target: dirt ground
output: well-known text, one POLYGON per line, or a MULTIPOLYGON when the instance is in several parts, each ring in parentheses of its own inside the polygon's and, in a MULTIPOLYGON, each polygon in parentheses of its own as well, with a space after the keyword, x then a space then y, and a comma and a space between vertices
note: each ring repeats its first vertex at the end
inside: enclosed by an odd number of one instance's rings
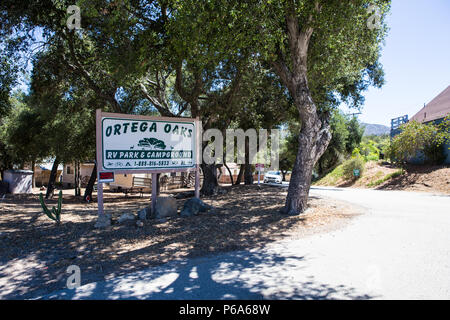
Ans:
MULTIPOLYGON (((97 203, 85 204, 70 194, 63 194, 62 224, 58 226, 42 213, 37 195, 9 195, 0 202, 0 299, 33 298, 65 287, 68 275, 65 271, 69 265, 77 265, 81 268, 83 284, 109 278, 173 260, 262 246, 270 242, 287 237, 298 238, 340 227, 362 211, 345 203, 314 197, 310 197, 310 208, 300 216, 287 217, 278 213, 284 203, 286 191, 276 187, 237 186, 227 187, 228 193, 202 199, 215 207, 213 212, 187 218, 178 217, 167 220, 146 220, 143 228, 132 225, 113 224, 109 229, 98 230, 94 228, 97 212, 97 203)), ((149 194, 144 197, 105 193, 105 210, 116 219, 124 212, 135 212, 149 205, 149 194)), ((47 201, 48 205, 56 205, 56 199, 47 201)), ((185 200, 177 200, 180 210, 185 200)))
POLYGON ((371 161, 366 163, 363 174, 360 178, 356 180, 348 181, 341 180, 338 185, 340 187, 349 187, 366 188, 368 184, 379 179, 381 179, 385 176, 393 173, 399 170, 399 168, 392 165, 386 164, 387 165, 382 165, 374 161, 371 161))
MULTIPOLYGON (((402 175, 390 179, 373 187, 369 184, 383 178, 387 175, 399 171, 399 167, 389 164, 383 164, 379 162, 371 161, 366 163, 365 169, 362 176, 356 180, 346 180, 342 178, 338 179, 331 185, 339 187, 370 188, 381 190, 399 190, 437 193, 450 194, 450 167, 446 166, 420 165, 408 165, 405 169, 402 175)), ((315 183, 315 185, 325 185, 329 184, 329 180, 324 179, 315 183)))
POLYGON ((446 166, 436 166, 410 165, 405 169, 406 173, 402 175, 389 180, 377 187, 376 189, 391 190, 402 190, 437 193, 450 194, 450 167, 446 166))

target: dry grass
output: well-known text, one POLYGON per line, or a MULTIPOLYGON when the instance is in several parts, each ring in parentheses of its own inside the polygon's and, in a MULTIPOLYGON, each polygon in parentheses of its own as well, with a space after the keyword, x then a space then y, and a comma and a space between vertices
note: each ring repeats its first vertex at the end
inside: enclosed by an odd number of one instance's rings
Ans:
POLYGON ((342 187, 352 187, 363 188, 367 187, 376 180, 381 179, 387 175, 392 174, 398 170, 396 167, 388 165, 381 165, 374 161, 370 161, 365 164, 365 167, 362 175, 359 179, 355 179, 347 180, 343 177, 342 165, 338 167, 330 173, 313 184, 318 185, 324 185, 342 187))
POLYGON ((406 173, 395 178, 391 179, 377 187, 377 189, 392 190, 404 190, 424 192, 428 192, 450 194, 450 168, 447 166, 415 165, 410 165, 405 168, 406 173))
POLYGON ((450 168, 446 166, 416 165, 408 165, 402 173, 399 167, 374 161, 370 161, 366 163, 364 173, 359 179, 345 180, 342 175, 341 165, 318 181, 314 183, 315 185, 345 187, 370 188, 392 190, 398 190, 428 192, 450 194, 450 168))
MULTIPOLYGON (((98 230, 93 228, 97 213, 97 204, 82 204, 74 196, 65 194, 63 200, 62 224, 58 226, 42 213, 37 195, 8 196, 0 205, 0 298, 29 298, 63 288, 67 278, 66 267, 73 264, 81 266, 83 283, 100 280, 178 259, 200 256, 220 252, 253 248, 287 237, 297 238, 339 227, 356 213, 355 209, 340 202, 311 197, 308 212, 300 216, 288 217, 279 214, 287 192, 276 187, 238 186, 229 189, 227 194, 202 199, 216 208, 214 212, 188 218, 177 217, 166 221, 146 220, 143 228, 138 228, 133 225, 113 225, 110 229, 98 230)), ((122 212, 134 212, 149 205, 148 198, 128 197, 106 193, 105 208, 116 219, 122 212)), ((181 208, 185 200, 179 200, 177 205, 181 208)), ((56 200, 48 201, 49 205, 55 205, 56 200)))

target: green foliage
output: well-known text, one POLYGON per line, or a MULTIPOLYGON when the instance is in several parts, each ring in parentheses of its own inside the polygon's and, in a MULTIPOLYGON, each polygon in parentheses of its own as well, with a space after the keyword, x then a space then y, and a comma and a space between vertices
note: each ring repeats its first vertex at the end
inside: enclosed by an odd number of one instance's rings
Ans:
POLYGON ((367 140, 369 141, 362 141, 359 148, 360 153, 364 158, 365 161, 369 161, 371 160, 375 161, 379 160, 380 156, 380 151, 376 146, 376 142, 372 140, 367 140))
POLYGON ((60 189, 59 194, 58 201, 56 209, 54 206, 50 211, 47 207, 44 202, 43 195, 41 192, 39 196, 41 206, 44 212, 50 219, 54 220, 57 224, 61 224, 61 218, 62 198, 62 192, 60 189))
POLYGON ((21 166, 25 163, 44 158, 48 149, 46 145, 46 141, 43 139, 42 130, 45 124, 44 120, 41 116, 37 108, 28 107, 27 98, 23 93, 18 93, 11 98, 12 111, 6 119, 2 126, 4 130, 4 142, 7 146, 9 155, 13 164, 21 166))
POLYGON ((356 117, 352 117, 347 123, 348 136, 346 144, 346 149, 348 154, 351 154, 355 148, 359 147, 364 133, 364 127, 360 125, 359 121, 356 117))
POLYGON ((348 180, 357 178, 356 179, 360 178, 363 174, 365 163, 363 157, 359 156, 355 156, 345 161, 342 166, 343 173, 343 177, 348 180), (359 170, 359 176, 355 178, 353 170, 359 170))
POLYGON ((286 136, 282 141, 280 145, 281 149, 280 156, 280 169, 283 171, 288 171, 292 170, 296 159, 298 147, 298 133, 300 129, 298 123, 294 122, 290 122, 287 132, 288 132, 286 136))
MULTIPOLYGON (((14 71, 10 57, 5 55, 1 55, 0 58, 0 122, 1 124, 2 117, 6 116, 10 111, 11 107, 10 102, 10 97, 11 89, 15 83, 14 71)), ((1 41, 0 44, 1 47, 1 41)))
POLYGON ((437 124, 432 125, 436 128, 436 133, 434 137, 427 142, 424 146, 423 151, 426 158, 430 163, 435 164, 440 164, 444 162, 446 158, 445 147, 446 143, 450 142, 450 114, 448 114, 442 121, 437 124))
POLYGON ((421 152, 423 152, 427 161, 434 164, 438 164, 444 160, 443 149, 443 145, 450 140, 450 116, 446 116, 441 123, 437 124, 431 123, 425 124, 415 121, 411 121, 401 126, 401 133, 394 137, 387 149, 387 153, 392 162, 406 163, 407 160, 416 156, 421 152))
POLYGON ((348 118, 344 116, 342 112, 335 110, 332 114, 330 121, 330 125, 332 136, 332 138, 326 150, 319 160, 316 166, 319 176, 327 172, 343 161, 343 160, 347 154, 346 149, 346 145, 348 141, 350 133, 348 129, 348 118))
POLYGON ((336 185, 339 180, 343 177, 343 164, 339 165, 335 168, 329 173, 325 176, 323 177, 319 180, 316 182, 322 185, 328 185, 332 186, 336 185))
MULTIPOLYGON (((362 152, 359 148, 364 130, 355 117, 351 117, 345 116, 340 110, 333 110, 331 114, 330 126, 332 138, 326 150, 317 163, 315 168, 319 175, 324 175, 344 161, 348 156, 357 154, 364 156, 367 151, 367 160, 374 158, 378 159, 377 150, 370 144, 363 144, 364 149, 362 152), (350 146, 357 146, 349 151, 350 146)), ((298 146, 298 136, 294 133, 300 131, 299 124, 291 123, 289 129, 290 132, 282 144, 282 150, 280 156, 280 164, 283 170, 291 170, 296 157, 298 146)))
MULTIPOLYGON (((9 45, 1 56, 7 56, 33 48, 34 60, 29 107, 37 107, 40 120, 44 121, 43 132, 46 153, 64 161, 94 157, 94 109, 101 107, 106 111, 147 114, 156 113, 166 116, 188 115, 201 118, 205 127, 227 128, 233 120, 247 126, 273 128, 293 114, 298 124, 312 119, 305 119, 317 115, 327 120, 331 110, 344 101, 358 109, 363 101, 362 92, 372 85, 378 87, 383 84, 383 70, 378 62, 382 43, 387 31, 384 19, 390 7, 390 0, 355 0, 350 5, 345 1, 324 1, 317 4, 311 0, 289 1, 227 1, 219 0, 135 1, 79 0, 75 3, 82 8, 82 31, 68 31, 65 22, 67 18, 66 8, 72 2, 64 0, 40 0, 30 1, 2 0, 0 4, 0 33, 9 45), (371 3, 381 8, 381 28, 367 29, 368 8, 371 3), (299 116, 299 110, 306 108, 298 102, 312 100, 319 110, 299 116), (299 90, 289 85, 287 79, 304 78, 309 85, 299 90), (304 36, 289 42, 289 30, 301 30, 304 36), (292 93, 308 91, 308 99, 293 99, 292 93), (37 47, 33 36, 36 31, 42 36, 37 47), (302 37, 310 39, 308 45, 302 45, 302 37), (288 28, 287 20, 296 22, 288 28), (283 78, 278 70, 285 70, 283 78), (298 70, 305 70, 300 77, 298 70), (292 108, 293 102, 297 102, 296 108, 292 108), (306 63, 300 67, 299 61, 306 63)), ((346 154, 350 153, 360 143, 357 121, 349 125, 348 139, 340 121, 334 122, 335 138, 321 165, 326 170, 338 163, 342 153, 342 141, 346 141, 346 154)), ((292 163, 299 146, 287 149, 286 163, 292 163)), ((292 144, 297 143, 298 131, 292 131, 292 144)))
POLYGON ((371 187, 369 188, 375 187, 391 179, 399 176, 404 174, 404 172, 403 168, 392 173, 386 175, 382 178, 367 184, 367 187, 371 187))
POLYGON ((390 136, 387 134, 383 135, 375 135, 363 136, 361 143, 361 144, 365 143, 369 143, 369 142, 379 150, 379 158, 381 159, 385 157, 386 153, 386 151, 390 143, 390 136))
POLYGON ((444 151, 445 146, 442 142, 441 144, 434 142, 436 143, 431 143, 424 146, 423 151, 426 158, 426 162, 430 163, 431 164, 441 164, 445 161, 446 157, 445 150, 444 151))

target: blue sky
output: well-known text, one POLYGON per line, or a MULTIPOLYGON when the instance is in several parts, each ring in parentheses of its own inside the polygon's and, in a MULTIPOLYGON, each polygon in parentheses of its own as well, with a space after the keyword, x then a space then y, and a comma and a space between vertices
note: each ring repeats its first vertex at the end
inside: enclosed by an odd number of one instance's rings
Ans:
MULTIPOLYGON (((370 88, 365 94, 365 103, 359 118, 362 122, 381 124, 390 126, 390 119, 399 116, 407 114, 410 118, 426 104, 450 85, 450 0, 393 0, 391 11, 387 19, 390 30, 382 53, 381 62, 384 67, 386 84, 380 89, 370 88)), ((344 111, 349 112, 347 108, 341 107, 344 111)))

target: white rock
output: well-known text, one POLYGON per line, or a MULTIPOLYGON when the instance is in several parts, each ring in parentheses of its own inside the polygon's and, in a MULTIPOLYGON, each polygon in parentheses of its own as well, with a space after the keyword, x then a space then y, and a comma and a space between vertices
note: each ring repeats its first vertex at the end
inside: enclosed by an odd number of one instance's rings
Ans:
POLYGON ((111 214, 102 214, 104 215, 100 216, 95 224, 95 228, 102 228, 109 227, 111 224, 111 214))
POLYGON ((119 224, 122 223, 132 220, 135 220, 135 215, 132 213, 124 213, 119 217, 118 222, 119 224))

